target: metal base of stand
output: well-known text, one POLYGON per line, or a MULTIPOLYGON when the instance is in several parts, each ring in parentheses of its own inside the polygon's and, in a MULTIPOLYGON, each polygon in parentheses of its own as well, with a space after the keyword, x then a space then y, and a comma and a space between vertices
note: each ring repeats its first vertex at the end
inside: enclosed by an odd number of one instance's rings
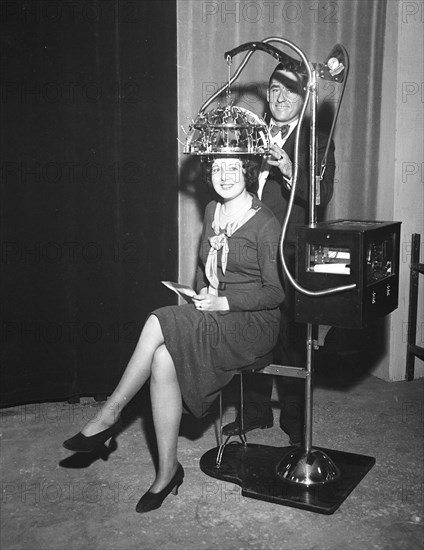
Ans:
POLYGON ((328 515, 334 513, 374 465, 375 458, 368 456, 315 447, 308 454, 320 460, 323 454, 336 466, 338 475, 331 481, 317 482, 308 485, 303 482, 295 481, 291 475, 289 480, 284 477, 284 464, 294 465, 293 458, 299 458, 304 450, 294 447, 275 447, 252 444, 243 445, 234 441, 225 447, 220 466, 216 463, 218 447, 209 450, 201 457, 200 467, 203 472, 211 477, 239 485, 242 489, 242 495, 247 497, 328 515))
POLYGON ((340 476, 340 470, 330 458, 322 450, 312 448, 309 452, 304 449, 296 448, 289 452, 286 456, 284 456, 276 467, 276 474, 282 479, 307 486, 318 485, 337 480, 340 476))

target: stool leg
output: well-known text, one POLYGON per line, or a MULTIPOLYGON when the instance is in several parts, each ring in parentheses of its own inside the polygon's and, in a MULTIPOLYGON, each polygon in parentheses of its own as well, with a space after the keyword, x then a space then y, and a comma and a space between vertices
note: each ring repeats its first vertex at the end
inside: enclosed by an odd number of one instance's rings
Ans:
POLYGON ((219 408, 220 414, 219 419, 220 417, 219 426, 219 443, 220 447, 222 445, 223 437, 223 432, 222 434, 223 426, 223 408, 222 389, 219 394, 219 408))
MULTIPOLYGON (((219 468, 221 463, 223 454, 226 446, 230 438, 234 436, 228 435, 223 442, 223 402, 222 389, 219 394, 219 433, 218 440, 219 446, 217 455, 216 460, 216 467, 219 468)), ((247 440, 246 435, 244 431, 244 408, 243 385, 243 376, 240 372, 240 409, 239 413, 240 419, 240 432, 238 435, 240 439, 243 446, 247 446, 247 440)))
POLYGON ((225 443, 223 440, 223 408, 222 389, 219 394, 219 409, 220 413, 219 428, 219 446, 216 459, 216 467, 219 468, 221 464, 223 454, 228 441, 232 435, 228 435, 225 440, 225 443))
POLYGON ((240 432, 239 436, 243 445, 246 446, 247 444, 247 440, 244 428, 244 396, 243 375, 244 374, 240 373, 240 426, 240 432))

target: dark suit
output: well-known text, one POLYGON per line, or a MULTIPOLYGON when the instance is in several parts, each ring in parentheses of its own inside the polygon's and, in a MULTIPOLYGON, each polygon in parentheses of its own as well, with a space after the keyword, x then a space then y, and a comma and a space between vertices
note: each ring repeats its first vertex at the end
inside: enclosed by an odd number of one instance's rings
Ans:
MULTIPOLYGON (((299 167, 296 194, 286 235, 285 246, 285 259, 290 271, 294 275, 295 261, 296 227, 308 224, 309 166, 309 153, 310 149, 309 138, 310 132, 309 125, 304 124, 299 138, 299 167)), ((282 316, 280 337, 274 352, 274 363, 292 366, 305 366, 306 346, 306 336, 305 325, 294 322, 294 294, 292 286, 283 273, 286 296, 281 308, 282 316)), ((276 377, 281 406, 280 425, 284 431, 290 435, 292 440, 299 441, 303 430, 303 418, 304 384, 303 380, 286 377, 276 377)), ((272 411, 270 404, 273 377, 266 375, 246 375, 244 379, 245 389, 245 414, 252 420, 256 415, 261 418, 269 417, 272 411)), ((284 220, 290 195, 290 191, 278 167, 273 167, 264 186, 261 199, 273 212, 282 225, 284 220)), ((332 142, 327 157, 327 166, 320 184, 320 205, 317 209, 318 220, 322 215, 323 210, 332 197, 335 168, 334 146, 332 142)), ((319 173, 327 142, 327 135, 318 132, 317 171, 319 173)), ((294 154, 295 130, 287 139, 283 148, 294 163, 294 154)))

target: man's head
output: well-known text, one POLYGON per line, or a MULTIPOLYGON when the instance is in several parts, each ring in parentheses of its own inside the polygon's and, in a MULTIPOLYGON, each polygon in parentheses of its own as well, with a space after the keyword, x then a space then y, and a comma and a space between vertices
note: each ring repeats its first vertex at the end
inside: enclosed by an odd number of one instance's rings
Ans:
POLYGON ((267 93, 267 99, 272 117, 278 123, 282 123, 286 124, 292 122, 298 118, 303 105, 305 93, 305 85, 303 77, 295 73, 285 70, 282 65, 278 65, 270 77, 267 93))

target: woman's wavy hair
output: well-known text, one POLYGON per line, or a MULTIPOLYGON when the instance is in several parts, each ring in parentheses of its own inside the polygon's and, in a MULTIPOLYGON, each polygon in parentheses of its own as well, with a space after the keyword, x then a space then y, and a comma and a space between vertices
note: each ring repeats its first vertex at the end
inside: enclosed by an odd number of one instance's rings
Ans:
MULTIPOLYGON (((241 156, 234 155, 234 158, 238 158, 242 161, 242 165, 245 171, 244 178, 245 176, 246 190, 249 192, 256 193, 258 188, 258 180, 262 159, 262 157, 253 155, 239 155, 241 156)), ((218 158, 224 158, 222 157, 207 157, 202 162, 204 179, 205 179, 210 189, 214 192, 211 177, 211 171, 213 162, 218 158)))

